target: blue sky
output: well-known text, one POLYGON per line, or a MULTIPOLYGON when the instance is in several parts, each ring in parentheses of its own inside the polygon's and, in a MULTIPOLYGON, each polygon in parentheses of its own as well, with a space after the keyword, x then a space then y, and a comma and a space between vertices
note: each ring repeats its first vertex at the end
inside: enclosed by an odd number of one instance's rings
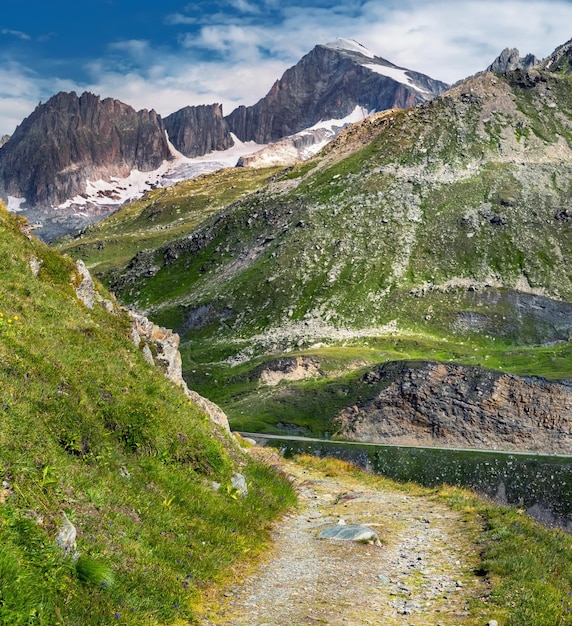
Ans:
POLYGON ((164 116, 188 104, 222 103, 226 114, 240 104, 253 104, 268 91, 275 79, 316 45, 341 37, 356 39, 376 54, 396 63, 451 83, 486 67, 504 47, 512 47, 544 57, 557 46, 572 38, 572 0, 347 0, 343 2, 328 0, 216 0, 192 2, 163 0, 4 0, 0 16, 0 134, 13 132, 15 126, 37 106, 59 90, 91 91, 105 97, 115 97, 137 108, 154 108, 164 116))

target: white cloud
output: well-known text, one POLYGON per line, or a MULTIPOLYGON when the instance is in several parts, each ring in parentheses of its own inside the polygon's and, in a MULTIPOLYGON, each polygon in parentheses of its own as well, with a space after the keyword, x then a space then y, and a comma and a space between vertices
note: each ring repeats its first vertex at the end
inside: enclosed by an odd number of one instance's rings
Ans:
POLYGON ((198 23, 198 19, 179 13, 172 14, 166 15, 165 22, 168 25, 180 25, 178 24, 187 25, 193 25, 198 23))
POLYGON ((29 35, 21 31, 8 29, 5 28, 0 31, 1 34, 6 35, 14 36, 15 37, 24 40, 30 40, 31 38, 29 35))

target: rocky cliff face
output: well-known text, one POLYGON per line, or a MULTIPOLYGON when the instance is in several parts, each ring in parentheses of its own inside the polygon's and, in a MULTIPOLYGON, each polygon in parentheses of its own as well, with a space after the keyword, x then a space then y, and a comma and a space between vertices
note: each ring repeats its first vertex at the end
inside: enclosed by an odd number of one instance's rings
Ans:
POLYGON ((144 110, 137 112, 131 107, 117 100, 100 98, 87 92, 79 97, 74 92, 57 94, 44 104, 40 104, 32 114, 21 123, 12 136, 0 150, 0 184, 4 194, 26 199, 28 206, 57 205, 74 196, 84 192, 86 180, 107 179, 111 176, 126 177, 133 168, 145 172, 158 168, 163 161, 171 157, 162 121, 155 111, 144 110))
POLYGON ((540 68, 554 73, 567 74, 572 74, 572 40, 570 40, 559 47, 548 57, 540 64, 540 68))
POLYGON ((483 449, 523 450, 570 454, 572 450, 572 387, 571 383, 549 382, 540 378, 523 378, 473 367, 432 363, 388 363, 368 372, 364 377, 364 382, 372 384, 387 379, 387 386, 374 400, 345 409, 338 415, 339 435, 348 439, 384 443, 461 447, 483 449))
POLYGON ((164 124, 170 140, 174 147, 184 155, 191 158, 203 155, 213 151, 226 150, 234 145, 232 138, 222 113, 222 107, 219 103, 214 105, 189 106, 175 112, 164 119, 164 124))
POLYGON ((354 42, 339 40, 333 44, 317 46, 284 74, 273 86, 267 95, 256 104, 249 107, 239 107, 226 118, 231 130, 243 141, 253 140, 259 143, 269 143, 312 126, 321 120, 340 119, 346 117, 358 106, 372 112, 395 108, 407 108, 417 103, 429 100, 446 89, 447 85, 418 73, 400 68, 374 55, 354 42))

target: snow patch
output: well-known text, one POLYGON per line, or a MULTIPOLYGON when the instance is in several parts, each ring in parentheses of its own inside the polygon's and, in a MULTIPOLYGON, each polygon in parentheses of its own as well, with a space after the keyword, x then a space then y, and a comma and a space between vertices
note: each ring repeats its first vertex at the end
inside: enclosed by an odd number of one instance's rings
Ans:
POLYGON ((375 55, 363 45, 356 41, 351 39, 338 38, 333 42, 325 44, 325 47, 336 50, 343 50, 352 52, 356 52, 371 59, 375 58, 375 55))
POLYGON ((414 80, 407 75, 407 70, 402 69, 395 67, 391 67, 379 64, 372 64, 368 63, 363 65, 365 67, 378 74, 389 77, 395 81, 413 88, 419 92, 430 95, 428 91, 419 86, 414 80))
POLYGON ((317 123, 313 126, 300 132, 299 135, 309 131, 321 129, 333 130, 335 128, 345 127, 350 124, 358 122, 366 118, 370 113, 364 107, 356 106, 352 112, 346 117, 339 119, 324 120, 317 123))
POLYGON ((112 177, 107 181, 102 179, 86 182, 86 192, 69 199, 58 207, 62 209, 90 205, 99 205, 103 206, 120 205, 139 198, 146 192, 155 188, 169 187, 179 182, 221 169, 235 166, 240 157, 254 153, 267 146, 253 142, 242 142, 233 134, 234 145, 230 149, 223 151, 216 151, 200 157, 189 158, 178 152, 169 141, 169 147, 174 158, 170 161, 164 161, 158 169, 148 172, 134 170, 125 178, 112 177))
POLYGON ((26 198, 20 198, 13 196, 8 196, 8 200, 7 207, 8 211, 16 213, 23 210, 22 205, 26 202, 26 198))

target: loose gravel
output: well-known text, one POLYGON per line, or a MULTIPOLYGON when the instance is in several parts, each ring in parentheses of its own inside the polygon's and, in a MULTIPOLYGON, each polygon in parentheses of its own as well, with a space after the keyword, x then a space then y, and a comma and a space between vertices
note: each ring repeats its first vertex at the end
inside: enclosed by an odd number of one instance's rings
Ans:
POLYGON ((380 491, 348 478, 331 477, 282 459, 277 461, 283 470, 290 474, 298 489, 300 504, 298 510, 282 519, 275 529, 273 549, 254 573, 227 589, 215 613, 203 621, 204 625, 293 626, 317 625, 449 626, 487 623, 470 618, 468 610, 469 599, 487 594, 486 582, 474 573, 476 566, 476 549, 472 542, 473 531, 458 513, 431 499, 398 491, 380 491), (317 538, 320 531, 341 521, 350 524, 363 524, 375 530, 382 542, 382 546, 317 538))

